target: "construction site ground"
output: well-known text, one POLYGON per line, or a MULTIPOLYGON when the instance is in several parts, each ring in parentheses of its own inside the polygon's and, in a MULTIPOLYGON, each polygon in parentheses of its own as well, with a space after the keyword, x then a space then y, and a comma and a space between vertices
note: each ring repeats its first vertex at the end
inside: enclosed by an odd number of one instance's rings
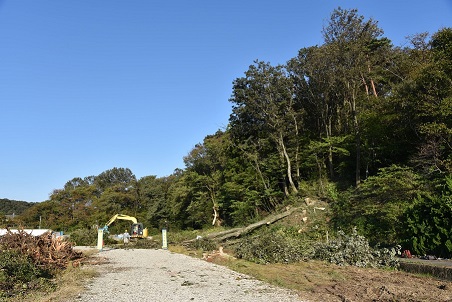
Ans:
MULTIPOLYGON (((240 267, 238 271, 265 281, 273 285, 282 286, 298 293, 300 301, 333 301, 408 301, 412 302, 419 301, 431 302, 436 301, 452 301, 452 281, 426 275, 409 273, 404 271, 400 271, 368 268, 361 268, 349 266, 337 266, 322 262, 310 261, 293 264, 256 265, 252 264, 233 264, 235 260, 223 254, 215 253, 204 260, 234 268, 240 267)), ((428 265, 441 266, 445 264, 450 267, 452 262, 444 260, 431 260, 409 259, 401 261, 419 262, 428 265)), ((208 266, 205 272, 197 272, 202 275, 208 275, 208 266)), ((131 254, 135 253, 130 250, 124 252, 131 254)))

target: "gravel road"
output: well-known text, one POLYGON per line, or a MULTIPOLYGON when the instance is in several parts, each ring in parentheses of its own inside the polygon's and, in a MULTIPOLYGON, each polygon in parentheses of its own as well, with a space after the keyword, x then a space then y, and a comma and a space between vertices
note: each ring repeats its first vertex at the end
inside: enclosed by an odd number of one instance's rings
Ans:
POLYGON ((158 301, 179 301, 216 302, 224 301, 251 302, 271 302, 275 301, 286 302, 302 301, 298 296, 288 290, 274 287, 245 275, 235 272, 227 268, 198 259, 164 250, 134 249, 114 249, 101 251, 95 256, 107 258, 109 263, 97 266, 101 276, 95 278, 86 285, 86 291, 76 299, 82 302, 94 301, 98 302, 107 301, 132 301, 136 302, 147 301, 160 302, 158 301))

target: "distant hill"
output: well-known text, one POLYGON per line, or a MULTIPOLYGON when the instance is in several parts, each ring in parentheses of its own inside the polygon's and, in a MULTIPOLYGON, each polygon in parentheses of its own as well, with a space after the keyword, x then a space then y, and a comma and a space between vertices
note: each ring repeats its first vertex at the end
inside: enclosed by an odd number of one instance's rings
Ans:
POLYGON ((21 201, 5 199, 0 199, 0 213, 6 215, 14 215, 12 214, 18 215, 22 214, 25 210, 31 207, 37 203, 31 202, 21 201))

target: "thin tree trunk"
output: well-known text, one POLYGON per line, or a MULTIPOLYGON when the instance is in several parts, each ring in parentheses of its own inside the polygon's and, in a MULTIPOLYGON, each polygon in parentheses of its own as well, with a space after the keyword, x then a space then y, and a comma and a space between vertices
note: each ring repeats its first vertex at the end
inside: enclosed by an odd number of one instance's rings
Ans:
POLYGON ((361 142, 360 137, 359 125, 356 106, 356 102, 355 89, 353 89, 352 94, 352 112, 354 127, 355 134, 356 154, 356 159, 355 180, 355 185, 357 186, 359 185, 361 180, 360 171, 361 156, 360 155, 360 146, 361 142))
POLYGON ((328 157, 328 164, 329 174, 332 179, 334 177, 333 158, 333 150, 330 138, 331 138, 332 134, 332 120, 330 116, 328 119, 328 124, 326 128, 327 137, 329 142, 328 157))
POLYGON ((279 141, 281 146, 284 157, 286 161, 287 169, 287 175, 289 183, 293 192, 298 193, 298 190, 295 185, 292 178, 292 173, 291 162, 284 143, 282 133, 280 133, 279 141))
POLYGON ((373 94, 377 99, 378 95, 376 89, 375 83, 374 82, 371 76, 370 77, 371 71, 371 63, 370 65, 368 54, 367 57, 367 65, 370 78, 370 81, 371 85, 373 94))

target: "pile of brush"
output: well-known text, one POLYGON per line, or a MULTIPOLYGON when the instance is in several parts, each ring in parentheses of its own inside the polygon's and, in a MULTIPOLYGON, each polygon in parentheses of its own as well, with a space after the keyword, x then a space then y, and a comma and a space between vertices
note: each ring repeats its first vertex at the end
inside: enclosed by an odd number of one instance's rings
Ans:
POLYGON ((70 263, 74 266, 78 266, 84 257, 82 253, 73 249, 73 243, 62 239, 62 237, 54 237, 50 231, 39 236, 34 236, 22 230, 15 232, 7 230, 6 234, 0 237, 0 251, 5 250, 12 252, 16 252, 20 254, 25 255, 32 259, 35 265, 50 270, 65 269, 70 263))

